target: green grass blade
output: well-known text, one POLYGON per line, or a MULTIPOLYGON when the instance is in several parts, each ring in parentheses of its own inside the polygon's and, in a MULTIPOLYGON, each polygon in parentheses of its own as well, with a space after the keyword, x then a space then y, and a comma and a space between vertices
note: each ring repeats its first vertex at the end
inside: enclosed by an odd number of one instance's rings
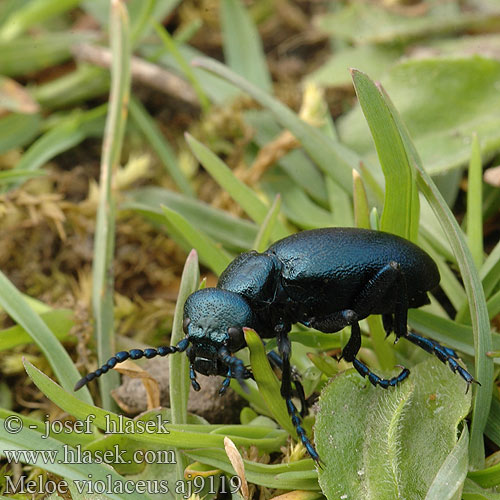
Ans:
MULTIPOLYGON (((187 409, 190 384, 189 373, 189 361, 186 355, 171 356, 169 367, 170 375, 170 403, 172 424, 183 424, 187 423, 187 409)), ((188 256, 183 271, 178 296, 173 319, 171 339, 171 345, 175 345, 185 337, 183 330, 183 316, 184 304, 188 296, 192 293, 197 290, 200 277, 197 255, 196 251, 192 250, 188 256)), ((177 474, 179 478, 183 477, 185 467, 188 465, 185 457, 176 450, 177 464, 177 474)))
POLYGON ((127 199, 120 206, 120 208, 136 210, 152 220, 160 223, 163 219, 162 204, 184 216, 192 225, 229 249, 241 252, 250 249, 258 231, 256 225, 248 220, 233 216, 223 210, 217 209, 206 203, 160 187, 150 186, 126 192, 127 199))
POLYGON ((226 64, 235 72, 266 92, 272 92, 272 83, 261 41, 258 31, 240 0, 221 0, 220 5, 220 16, 223 41, 223 48, 226 64))
POLYGON ((299 140, 306 151, 320 169, 330 176, 348 193, 352 194, 352 169, 358 169, 360 162, 359 156, 348 148, 326 136, 321 132, 302 120, 287 107, 262 90, 241 77, 219 62, 208 58, 197 58, 192 64, 217 75, 243 90, 271 112, 279 123, 286 128, 299 140))
MULTIPOLYGON (((51 472, 66 479, 60 482, 58 487, 63 489, 65 484, 75 481, 86 491, 85 487, 90 481, 94 482, 98 481, 107 484, 110 479, 115 491, 119 491, 118 483, 128 482, 126 478, 118 474, 110 467, 101 463, 79 463, 63 458, 70 456, 77 457, 77 450, 69 445, 63 444, 51 437, 44 437, 38 432, 25 428, 18 433, 13 434, 6 431, 6 419, 0 419, 0 447, 4 450, 27 450, 26 457, 36 457, 36 460, 31 460, 29 464, 51 472), (46 460, 42 454, 27 454, 33 450, 52 450, 57 451, 57 457, 53 460, 46 460)), ((106 492, 106 497, 118 500, 129 500, 134 499, 138 500, 150 498, 143 493, 132 492, 118 494, 111 490, 106 492)), ((128 491, 122 483, 122 491, 128 491)))
POLYGON ((262 340, 253 330, 248 329, 244 329, 245 337, 250 353, 250 360, 252 367, 252 371, 259 388, 260 393, 268 408, 276 421, 293 436, 297 436, 295 430, 287 411, 286 405, 284 400, 280 395, 280 385, 275 375, 270 366, 262 340))
POLYGON ((167 171, 170 175, 179 189, 186 195, 193 197, 195 193, 188 180, 180 169, 174 152, 152 118, 139 100, 132 98, 130 102, 130 114, 132 119, 137 125, 151 145, 164 165, 167 171))
MULTIPOLYGON (((113 278, 112 269, 114 249, 115 202, 113 191, 114 179, 119 163, 125 127, 130 88, 130 47, 128 17, 125 5, 118 0, 112 0, 110 15, 110 30, 112 58, 111 77, 111 87, 108 112, 102 150, 99 199, 94 246, 94 259, 92 271, 93 284, 92 289, 92 301, 98 357, 100 366, 114 354, 113 329, 113 278)), ((118 381, 118 373, 110 372, 109 376, 100 379, 100 390, 104 408, 113 408, 114 404, 110 394, 112 388, 118 381)))
POLYGON ((201 107, 204 113, 207 113, 210 109, 210 102, 192 69, 178 48, 177 43, 178 43, 160 23, 154 23, 154 28, 164 45, 167 51, 172 55, 184 74, 185 78, 189 81, 193 88, 193 89, 197 96, 201 107))
POLYGON ((484 449, 483 434, 490 408, 493 384, 493 361, 485 355, 491 350, 492 340, 485 298, 481 283, 463 234, 454 216, 434 183, 425 171, 419 156, 411 140, 405 125, 385 92, 381 89, 391 113, 393 119, 397 125, 404 142, 411 163, 417 172, 417 183, 420 190, 427 199, 442 227, 457 259, 469 303, 474 337, 476 378, 481 384, 475 391, 471 426, 469 456, 471 467, 480 468, 484 465, 484 449))
MULTIPOLYGON (((102 106, 63 121, 47 132, 31 145, 17 164, 14 171, 34 171, 41 167, 47 162, 62 152, 66 151, 80 143, 96 129, 101 129, 104 122, 104 118, 106 111, 106 107, 102 106)), ((11 185, 18 185, 14 183, 11 185)))
POLYGON ((9 42, 25 31, 29 28, 51 18, 76 7, 80 4, 81 0, 32 0, 22 7, 16 10, 8 17, 0 28, 0 41, 9 42))
POLYGON ((275 198, 273 203, 268 213, 261 226, 257 235, 253 246, 251 247, 259 252, 262 252, 268 248, 271 235, 273 229, 280 212, 281 206, 281 198, 278 193, 275 198))
MULTIPOLYGON (((70 309, 59 309, 57 310, 52 310, 39 314, 40 319, 46 324, 57 340, 66 342, 77 341, 68 335, 70 330, 74 326, 73 313, 70 309)), ((27 331, 20 325, 16 325, 6 329, 0 330, 0 352, 17 346, 32 343, 33 339, 27 331)), ((24 304, 30 308, 29 304, 24 304)))
POLYGON ((467 197, 467 210, 466 214, 467 230, 467 239, 473 260, 478 271, 483 263, 483 239, 482 202, 482 171, 481 154, 479 140, 477 134, 473 134, 469 167, 467 197))
POLYGON ((414 174, 402 139, 396 124, 391 118, 390 111, 376 85, 362 72, 355 70, 351 70, 354 86, 362 109, 371 131, 385 179, 385 197, 380 229, 396 234, 413 241, 417 240, 419 216, 419 203, 414 174))
MULTIPOLYGON (((1 271, 0 274, 0 304, 10 317, 26 330, 48 361, 58 379, 64 388, 72 391, 74 384, 81 378, 71 359, 53 333, 36 313, 32 309, 26 302, 21 294, 1 271)), ((81 400, 91 404, 92 400, 87 389, 85 388, 77 395, 81 400)))
MULTIPOLYGON (((190 135, 186 133, 186 140, 193 153, 198 160, 210 174, 219 184, 243 209, 254 221, 260 224, 265 220, 268 212, 268 208, 261 200, 251 188, 235 177, 233 173, 221 159, 200 142, 190 135)), ((278 220, 273 236, 277 238, 281 238, 287 236, 288 232, 284 226, 278 220)))
POLYGON ((167 224, 167 229, 173 231, 173 236, 180 236, 187 243, 190 248, 195 248, 198 252, 201 260, 218 275, 228 266, 232 259, 230 255, 225 252, 222 248, 218 247, 214 241, 209 237, 191 225, 185 218, 175 211, 163 206, 162 208, 167 224))

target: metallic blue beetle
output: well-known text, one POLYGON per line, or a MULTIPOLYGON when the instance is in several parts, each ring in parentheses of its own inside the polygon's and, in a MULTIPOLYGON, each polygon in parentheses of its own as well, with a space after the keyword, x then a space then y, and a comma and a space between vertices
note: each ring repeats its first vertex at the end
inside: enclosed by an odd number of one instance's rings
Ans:
POLYGON ((476 380, 457 362, 458 356, 454 350, 409 331, 407 327, 408 308, 417 308, 430 302, 427 293, 438 286, 440 277, 436 264, 421 248, 400 237, 384 232, 355 228, 324 228, 297 233, 275 243, 264 253, 252 251, 239 255, 221 275, 216 288, 207 288, 189 295, 184 308, 184 330, 186 337, 175 346, 154 349, 123 351, 117 354, 99 369, 82 378, 75 386, 75 391, 126 359, 150 358, 185 351, 190 361, 190 375, 193 389, 200 390, 195 373, 225 376, 220 393, 224 392, 232 377, 243 383, 244 379, 253 378, 252 374, 234 354, 246 346, 243 331, 244 326, 255 329, 263 339, 276 338, 279 354, 270 352, 270 361, 282 370, 281 392, 298 435, 312 458, 319 463, 319 456, 307 437, 292 398, 292 381, 302 404, 302 415, 305 410, 305 400, 302 387, 290 364, 291 345, 288 337, 292 324, 299 323, 326 333, 336 332, 347 326, 351 327, 350 339, 342 351, 342 357, 353 364, 357 371, 374 385, 388 388, 404 380, 410 373, 405 367, 398 376, 388 379, 380 378, 356 357, 361 346, 359 321, 373 314, 381 314, 387 334, 394 332, 397 340, 403 337, 437 357, 467 382, 467 388, 476 380))

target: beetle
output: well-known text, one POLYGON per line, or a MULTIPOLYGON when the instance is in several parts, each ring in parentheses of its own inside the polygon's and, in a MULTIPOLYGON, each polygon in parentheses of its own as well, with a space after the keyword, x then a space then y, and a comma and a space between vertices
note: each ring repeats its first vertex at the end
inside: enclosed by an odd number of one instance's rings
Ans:
POLYGON ((320 458, 301 425, 301 419, 293 402, 292 381, 302 403, 302 417, 305 410, 305 400, 302 387, 290 364, 291 344, 288 335, 293 324, 298 323, 325 333, 334 333, 350 325, 351 335, 340 355, 375 386, 386 388, 396 385, 408 377, 410 372, 406 367, 395 377, 388 379, 379 377, 357 358, 361 345, 359 321, 371 315, 381 315, 387 336, 394 331, 397 340, 404 338, 437 357, 465 380, 468 388, 476 379, 458 363, 458 355, 454 350, 408 330, 407 315, 409 308, 417 308, 429 303, 428 293, 438 286, 440 279, 438 268, 430 256, 415 244, 401 237, 386 232, 356 228, 324 228, 300 232, 279 240, 262 253, 251 251, 240 254, 222 273, 216 287, 199 290, 190 295, 185 302, 183 327, 186 337, 176 345, 143 350, 137 349, 119 352, 100 368, 82 378, 75 386, 75 391, 126 359, 150 358, 185 351, 190 361, 190 377, 193 388, 199 390, 196 373, 225 376, 220 392, 224 392, 233 377, 243 385, 245 379, 253 378, 251 371, 234 354, 246 346, 243 327, 253 328, 264 339, 276 338, 279 356, 274 352, 269 359, 282 370, 281 393, 297 433, 312 458, 318 463, 320 458))

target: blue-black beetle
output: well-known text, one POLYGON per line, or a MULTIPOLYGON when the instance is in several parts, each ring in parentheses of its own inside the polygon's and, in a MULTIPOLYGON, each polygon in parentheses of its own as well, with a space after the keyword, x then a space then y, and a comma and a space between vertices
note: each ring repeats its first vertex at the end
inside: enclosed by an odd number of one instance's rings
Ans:
POLYGON ((342 357, 351 363, 363 377, 367 376, 371 383, 385 388, 396 385, 409 375, 409 370, 404 367, 399 375, 390 379, 380 378, 356 357, 361 345, 359 321, 373 314, 381 314, 387 334, 394 332, 397 340, 403 337, 437 357, 467 382, 467 389, 474 379, 457 361, 459 357, 454 350, 409 331, 407 327, 408 308, 417 308, 430 302, 427 293, 438 286, 440 277, 436 264, 421 248, 399 236, 379 231, 355 228, 324 228, 297 233, 275 243, 262 253, 251 251, 239 255, 221 275, 216 288, 206 288, 189 295, 184 308, 184 330, 186 337, 175 346, 163 346, 157 349, 133 350, 118 353, 99 369, 83 377, 75 386, 75 391, 126 359, 150 358, 185 351, 190 361, 190 376, 194 390, 200 390, 195 373, 224 376, 221 393, 227 388, 232 377, 241 382, 253 376, 234 353, 246 346, 243 327, 254 328, 262 338, 276 338, 279 354, 270 355, 270 360, 282 369, 281 393, 298 434, 312 458, 319 462, 319 457, 306 435, 292 399, 292 382, 294 382, 304 411, 304 394, 298 378, 294 376, 290 364, 291 345, 288 337, 292 324, 299 323, 326 333, 336 332, 347 326, 351 326, 351 336, 342 351, 342 357))

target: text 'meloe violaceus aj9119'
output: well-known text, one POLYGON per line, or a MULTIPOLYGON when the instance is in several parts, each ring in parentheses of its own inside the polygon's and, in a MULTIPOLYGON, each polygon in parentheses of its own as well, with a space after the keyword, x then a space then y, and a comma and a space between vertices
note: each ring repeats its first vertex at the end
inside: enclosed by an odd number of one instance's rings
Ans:
POLYGON ((184 306, 184 330, 186 337, 175 346, 164 346, 154 349, 123 351, 116 354, 100 368, 82 378, 75 386, 75 390, 127 359, 151 358, 186 351, 190 364, 190 376, 193 389, 200 390, 195 373, 225 376, 220 393, 224 392, 232 377, 241 382, 254 376, 234 354, 246 346, 243 327, 253 328, 262 339, 277 338, 278 353, 270 352, 270 361, 282 369, 281 392, 298 435, 312 458, 318 463, 320 457, 306 435, 292 397, 292 381, 302 402, 302 416, 305 410, 305 400, 301 384, 290 366, 291 343, 288 337, 292 324, 299 323, 326 333, 336 332, 347 326, 351 326, 351 336, 342 351, 342 357, 373 384, 386 388, 394 386, 409 376, 409 370, 405 368, 396 377, 385 379, 378 376, 356 357, 361 345, 359 321, 373 314, 381 314, 386 333, 395 332, 396 340, 402 337, 435 355, 466 381, 467 387, 476 380, 458 363, 457 352, 434 341, 407 330, 407 313, 409 308, 417 308, 430 302, 427 293, 438 286, 440 277, 437 266, 427 253, 414 244, 398 236, 384 232, 357 228, 323 228, 294 234, 275 243, 262 253, 252 251, 241 254, 222 273, 216 287, 199 290, 189 296, 184 306))

